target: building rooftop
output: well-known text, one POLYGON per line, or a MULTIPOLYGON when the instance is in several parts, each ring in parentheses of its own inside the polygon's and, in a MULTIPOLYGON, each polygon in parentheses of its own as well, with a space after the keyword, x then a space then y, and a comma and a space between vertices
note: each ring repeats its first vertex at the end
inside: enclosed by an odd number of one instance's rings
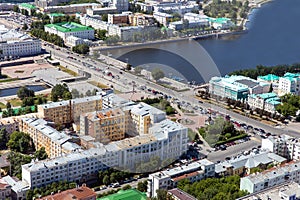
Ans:
POLYGON ((73 22, 62 22, 64 23, 48 24, 44 26, 55 29, 61 32, 75 32, 89 30, 94 30, 93 28, 86 26, 84 26, 80 24, 73 22))
POLYGON ((7 184, 11 186, 11 189, 17 193, 18 192, 22 192, 26 191, 30 189, 29 185, 27 185, 27 184, 8 175, 9 176, 6 176, 1 179, 0 180, 1 183, 7 184))
POLYGON ((175 188, 168 191, 168 193, 170 193, 173 197, 174 195, 176 199, 179 200, 197 200, 196 198, 189 194, 185 192, 178 188, 175 188))
POLYGON ((294 162, 292 160, 292 162, 284 164, 279 167, 276 167, 272 168, 269 170, 264 171, 260 173, 252 174, 246 177, 241 178, 243 179, 248 179, 254 184, 263 182, 268 179, 272 179, 276 177, 283 176, 287 175, 289 173, 300 169, 300 161, 294 162))
POLYGON ((277 76, 273 74, 267 74, 269 75, 262 76, 258 76, 258 78, 266 81, 278 81, 279 80, 279 76, 277 76))
POLYGON ((52 13, 48 14, 48 16, 53 17, 58 17, 65 16, 65 14, 61 13, 52 13))
POLYGON ((114 194, 109 195, 105 197, 99 198, 96 200, 147 200, 147 198, 146 194, 139 191, 135 189, 130 189, 126 190, 121 190, 114 194))
POLYGON ((91 199, 91 197, 96 197, 96 193, 91 189, 90 188, 85 186, 83 186, 76 188, 67 190, 62 192, 51 195, 46 196, 41 198, 38 198, 38 200, 68 200, 85 199, 91 199))
POLYGON ((253 200, 257 199, 262 200, 280 200, 285 199, 287 198, 282 198, 282 194, 289 197, 295 195, 297 200, 298 199, 300 198, 300 186, 298 183, 294 182, 289 182, 291 183, 286 183, 273 187, 263 190, 259 192, 255 193, 242 197, 236 200, 253 200))
POLYGON ((35 9, 36 7, 37 6, 27 3, 21 3, 20 6, 21 7, 29 9, 35 9))

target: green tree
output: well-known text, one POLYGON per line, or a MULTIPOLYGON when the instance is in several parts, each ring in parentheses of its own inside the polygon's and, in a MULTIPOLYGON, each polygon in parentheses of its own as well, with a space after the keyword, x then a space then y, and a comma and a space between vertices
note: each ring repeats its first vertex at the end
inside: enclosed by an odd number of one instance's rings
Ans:
POLYGON ((27 30, 28 28, 28 26, 25 22, 22 27, 23 30, 27 30))
POLYGON ((143 181, 138 182, 137 186, 137 190, 141 191, 142 192, 146 192, 147 190, 147 184, 148 186, 147 180, 143 181))
POLYGON ((35 105, 34 104, 34 98, 32 97, 25 97, 22 101, 22 107, 31 106, 35 105))
POLYGON ((152 70, 151 74, 154 80, 157 81, 165 76, 163 71, 161 69, 157 68, 156 68, 152 70))
POLYGON ((77 89, 73 89, 71 90, 72 98, 79 98, 80 96, 79 91, 77 89))
POLYGON ((134 70, 135 74, 141 74, 141 72, 143 68, 139 66, 135 67, 134 70))
POLYGON ((97 39, 102 40, 106 40, 107 36, 106 37, 107 31, 102 29, 99 29, 95 31, 95 35, 97 39))
POLYGON ((102 21, 106 21, 107 23, 108 19, 108 14, 103 14, 101 17, 102 21))
POLYGON ((0 149, 5 149, 6 147, 6 145, 8 141, 8 135, 7 131, 5 127, 4 127, 0 129, 0 149))
POLYGON ((86 96, 92 96, 92 92, 89 90, 86 91, 86 96))
POLYGON ((7 146, 13 151, 19 152, 22 153, 26 153, 29 149, 31 146, 31 139, 29 135, 25 133, 16 131, 10 135, 10 138, 8 142, 7 141, 7 146))
POLYGON ((10 102, 7 102, 6 104, 6 108, 9 109, 13 108, 12 107, 10 102))
POLYGON ((27 97, 34 97, 35 95, 34 91, 29 89, 25 86, 22 86, 22 87, 18 89, 17 94, 18 97, 22 100, 27 97))
POLYGON ((103 178, 102 182, 104 183, 102 184, 109 185, 110 183, 110 177, 107 175, 106 174, 103 178))
POLYGON ((39 160, 43 160, 48 158, 48 156, 46 152, 44 147, 41 148, 35 152, 34 157, 35 158, 37 158, 39 160))
POLYGON ((18 5, 14 5, 13 7, 13 11, 19 13, 20 11, 18 5))
POLYGON ((86 44, 81 44, 77 45, 73 47, 72 46, 72 51, 80 54, 84 54, 84 55, 88 53, 89 51, 89 46, 86 44))
POLYGON ((67 85, 65 84, 58 84, 54 86, 51 91, 51 100, 55 102, 59 100, 60 99, 67 99, 67 96, 70 100, 70 96, 72 99, 72 94, 71 94, 67 85))

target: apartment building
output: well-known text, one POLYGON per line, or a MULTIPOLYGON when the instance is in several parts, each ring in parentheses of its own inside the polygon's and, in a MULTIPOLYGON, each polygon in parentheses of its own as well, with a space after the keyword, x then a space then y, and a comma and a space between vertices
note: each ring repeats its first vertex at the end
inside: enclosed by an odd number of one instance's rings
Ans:
POLYGON ((25 200, 26 198, 26 192, 30 189, 28 185, 28 184, 25 183, 21 181, 16 178, 14 178, 8 175, 0 179, 0 183, 4 184, 6 185, 7 183, 10 187, 11 191, 11 195, 9 197, 14 200, 16 199, 19 200, 25 200))
POLYGON ((281 104, 280 98, 274 93, 265 93, 261 94, 252 94, 248 96, 248 102, 247 102, 251 109, 255 110, 256 109, 264 110, 265 111, 275 114, 276 112, 276 107, 281 104))
POLYGON ((284 76, 279 78, 278 95, 281 96, 286 95, 284 94, 289 94, 300 95, 300 74, 298 73, 299 74, 289 73, 290 72, 286 73, 285 72, 284 76))
POLYGON ((134 14, 129 16, 129 23, 134 26, 150 26, 155 25, 157 24, 154 19, 153 15, 149 15, 140 13, 136 13, 134 14))
POLYGON ((82 148, 80 146, 74 143, 70 142, 71 138, 71 137, 62 132, 60 132, 53 128, 48 125, 46 121, 42 119, 28 118, 23 118, 20 122, 20 128, 19 126, 20 131, 24 132, 29 134, 32 139, 36 149, 40 149, 40 148, 44 147, 47 154, 50 158, 52 158, 64 155, 64 154, 68 154, 82 148))
POLYGON ((289 182, 274 187, 268 188, 264 190, 236 199, 238 200, 295 200, 300 199, 300 186, 298 183, 294 182, 289 182))
POLYGON ((66 124, 70 123, 75 122, 75 124, 79 124, 80 119, 80 115, 83 113, 91 112, 97 110, 102 110, 102 97, 101 95, 97 95, 95 96, 87 97, 69 100, 57 102, 48 103, 48 104, 39 105, 38 108, 38 112, 42 118, 53 122, 56 124, 66 124))
POLYGON ((71 0, 35 0, 35 5, 41 8, 43 8, 49 6, 55 6, 61 3, 66 3, 70 1, 71 0))
POLYGON ((83 185, 83 186, 63 191, 55 194, 42 197, 43 198, 38 198, 38 200, 65 200, 69 199, 82 200, 96 200, 97 194, 90 188, 83 185))
POLYGON ((268 74, 264 76, 258 76, 257 79, 259 82, 264 82, 272 84, 272 86, 273 92, 277 94, 278 93, 279 79, 280 77, 273 74, 268 74))
POLYGON ((112 0, 112 2, 113 6, 117 8, 117 10, 120 14, 120 12, 128 11, 129 7, 129 1, 127 0, 112 0))
POLYGON ((229 160, 224 161, 215 165, 215 171, 216 175, 221 176, 227 176, 236 175, 240 176, 249 175, 254 168, 267 169, 268 165, 272 164, 275 165, 283 164, 288 160, 274 153, 264 152, 259 152, 255 153, 252 153, 248 155, 241 155, 233 158, 229 160))
POLYGON ((86 14, 86 10, 89 9, 100 6, 100 4, 96 3, 84 3, 80 4, 75 4, 60 6, 48 6, 43 8, 43 13, 61 12, 65 14, 72 14, 81 13, 86 14))
POLYGON ((130 117, 129 112, 125 112, 119 108, 114 109, 109 109, 87 113, 80 118, 80 134, 85 135, 89 135, 99 142, 104 143, 108 143, 112 141, 116 141, 121 140, 125 138, 125 133, 128 132, 128 121, 130 117))
POLYGON ((268 149, 268 150, 284 157, 290 160, 300 160, 300 145, 299 140, 298 138, 294 138, 287 135, 283 135, 279 136, 269 136, 268 138, 264 139, 262 139, 262 148, 268 149))
POLYGON ((249 94, 260 94, 269 92, 270 86, 270 84, 268 83, 263 82, 259 82, 255 80, 248 77, 242 76, 227 76, 223 77, 212 77, 210 81, 209 82, 209 93, 212 95, 217 96, 223 98, 227 98, 237 100, 247 100, 249 94))
POLYGON ((176 187, 178 182, 179 181, 183 179, 188 179, 191 183, 210 177, 214 177, 215 173, 215 164, 207 159, 202 159, 204 160, 201 160, 186 164, 178 167, 157 172, 149 175, 148 182, 147 196, 150 197, 157 197, 156 190, 160 189, 164 189, 168 190, 176 187))
POLYGON ((154 12, 153 15, 154 18, 161 24, 165 26, 167 26, 172 18, 173 18, 173 15, 161 12, 154 12))
POLYGON ((261 173, 252 174, 246 177, 241 178, 240 183, 240 190, 245 190, 249 192, 249 193, 253 193, 258 192, 271 187, 277 186, 284 183, 289 183, 287 182, 293 181, 299 184, 300 182, 300 163, 299 161, 297 162, 293 162, 287 163, 279 167, 275 167, 265 171, 261 173))
POLYGON ((5 128, 5 129, 7 132, 9 134, 15 131, 18 131, 19 129, 19 123, 18 119, 13 117, 8 117, 10 118, 2 118, 0 121, 0 129, 5 128))
POLYGON ((148 162, 152 157, 158 157, 162 160, 170 159, 175 160, 187 151, 188 138, 187 133, 187 128, 170 120, 164 120, 164 121, 157 123, 150 128, 148 135, 143 135, 126 139, 119 141, 112 142, 106 145, 99 143, 94 143, 95 147, 84 151, 76 151, 66 155, 43 161, 36 161, 22 166, 22 181, 30 186, 30 188, 43 186, 51 183, 55 181, 72 181, 83 182, 96 177, 99 170, 103 170, 112 167, 126 169, 133 172, 137 172, 136 167, 137 164, 148 162))
POLYGON ((65 41, 66 41, 67 37, 72 36, 73 36, 84 39, 88 39, 93 40, 94 38, 94 29, 90 27, 84 26, 80 24, 78 24, 74 22, 61 22, 63 23, 49 24, 45 25, 44 28, 45 32, 46 32, 58 35, 59 36, 65 41))
POLYGON ((90 8, 86 9, 86 14, 89 16, 97 16, 105 14, 109 14, 118 13, 118 11, 116 7, 114 6, 110 7, 98 7, 90 8))
POLYGON ((127 14, 108 14, 108 23, 113 24, 128 24, 129 22, 129 15, 127 14))
POLYGON ((10 185, 6 183, 1 183, 0 181, 0 200, 8 200, 8 199, 10 200, 11 198, 11 187, 10 185))

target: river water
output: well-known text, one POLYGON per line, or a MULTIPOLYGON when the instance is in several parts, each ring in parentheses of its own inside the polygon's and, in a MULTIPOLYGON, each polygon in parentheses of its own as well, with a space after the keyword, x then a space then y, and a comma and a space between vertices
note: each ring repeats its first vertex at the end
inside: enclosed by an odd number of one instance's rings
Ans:
MULTIPOLYGON (((265 4, 261 8, 254 10, 250 17, 249 30, 246 34, 237 36, 214 39, 201 40, 197 41, 208 53, 216 65, 221 75, 227 74, 234 70, 240 69, 253 68, 260 64, 270 66, 280 64, 292 64, 300 61, 300 26, 299 24, 300 14, 299 10, 300 6, 300 0, 273 0, 275 1, 265 4)), ((200 64, 200 68, 205 69, 213 68, 211 63, 202 63, 205 59, 200 59, 200 54, 204 54, 193 48, 189 48, 191 41, 182 41, 175 44, 171 43, 165 44, 161 44, 162 50, 159 48, 154 49, 145 47, 141 49, 133 51, 119 57, 120 60, 127 61, 135 66, 140 65, 149 69, 157 67, 162 68, 167 76, 174 76, 182 77, 189 81, 201 82, 206 81, 201 73, 202 77, 195 73, 193 69, 194 64, 190 64, 190 60, 183 60, 187 57, 197 59, 200 64), (185 55, 177 56, 164 50, 174 51, 179 48, 184 49, 185 55)), ((118 50, 118 53, 111 51, 112 56, 116 55, 120 55, 120 52, 125 50, 118 50)))

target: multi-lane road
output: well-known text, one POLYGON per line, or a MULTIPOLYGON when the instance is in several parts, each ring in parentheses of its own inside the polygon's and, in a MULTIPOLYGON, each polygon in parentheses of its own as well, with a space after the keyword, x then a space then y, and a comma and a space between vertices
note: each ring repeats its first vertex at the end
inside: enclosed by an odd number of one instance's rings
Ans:
POLYGON ((223 108, 216 105, 210 104, 205 102, 199 103, 197 99, 194 98, 192 90, 188 92, 178 92, 162 86, 150 81, 134 75, 130 73, 122 71, 118 66, 110 66, 105 63, 105 60, 102 62, 90 59, 91 58, 84 58, 65 49, 60 49, 48 45, 44 48, 49 52, 56 58, 60 60, 65 62, 72 63, 73 66, 90 73, 100 81, 105 81, 115 86, 116 85, 119 89, 123 89, 123 92, 128 92, 132 90, 132 87, 127 85, 134 83, 136 87, 141 86, 145 86, 148 88, 150 88, 172 97, 174 99, 178 99, 182 102, 188 102, 192 105, 196 105, 207 109, 211 109, 217 111, 221 113, 230 115, 232 119, 251 126, 262 129, 273 134, 287 134, 295 137, 299 137, 300 133, 296 132, 296 131, 278 128, 271 126, 245 116, 223 108), (119 78, 112 78, 103 74, 103 72, 94 70, 87 66, 83 66, 83 62, 84 62, 95 68, 99 68, 103 71, 108 70, 114 75, 118 75, 119 78))

